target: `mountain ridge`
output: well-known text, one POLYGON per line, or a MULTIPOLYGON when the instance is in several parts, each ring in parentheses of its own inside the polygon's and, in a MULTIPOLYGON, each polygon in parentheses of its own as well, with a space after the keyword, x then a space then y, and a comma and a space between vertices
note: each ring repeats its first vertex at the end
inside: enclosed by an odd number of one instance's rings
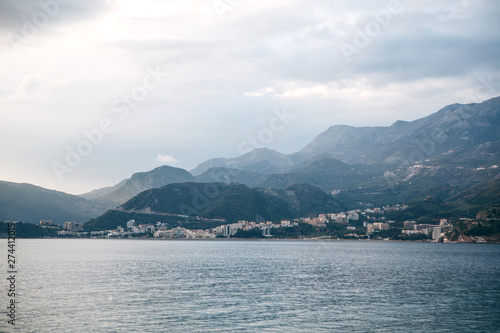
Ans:
POLYGON ((274 173, 286 170, 302 160, 300 156, 293 154, 283 154, 268 148, 257 148, 236 158, 224 158, 220 157, 203 162, 190 171, 194 176, 198 176, 211 168, 218 167, 222 167, 266 174, 274 173))
POLYGON ((119 225, 123 227, 127 216, 146 216, 146 219, 156 219, 160 220, 170 217, 189 220, 194 218, 211 219, 234 222, 245 220, 263 222, 273 220, 289 219, 315 213, 340 211, 347 207, 318 188, 308 184, 297 184, 283 190, 264 188, 253 189, 241 184, 233 183, 228 184, 220 183, 205 183, 187 182, 170 184, 160 188, 156 188, 144 191, 117 208, 112 212, 108 212, 97 218, 93 219, 86 224, 86 228, 114 228, 119 225), (118 214, 119 219, 109 218, 113 214, 118 214))
POLYGON ((284 154, 265 148, 260 148, 235 158, 222 158, 210 159, 200 164, 190 171, 197 176, 213 167, 239 168, 243 170, 268 174, 285 172, 310 158, 321 156, 333 158, 349 163, 368 164, 382 164, 397 165, 409 161, 415 162, 441 154, 450 149, 457 149, 472 142, 474 138, 478 140, 496 142, 500 140, 500 135, 496 129, 500 124, 500 97, 496 97, 481 103, 461 104, 456 103, 448 105, 425 117, 410 121, 397 120, 391 126, 359 127, 347 125, 333 125, 319 135, 303 148, 295 153, 284 154), (262 162, 265 156, 269 164, 259 170, 257 164, 262 162), (473 133, 463 133, 469 129, 473 129, 473 133))
POLYGON ((139 172, 135 173, 129 178, 122 181, 116 185, 108 188, 92 191, 81 196, 84 197, 89 197, 89 196, 114 206, 119 205, 125 202, 146 189, 161 187, 171 183, 187 181, 194 181, 195 179, 189 172, 181 168, 164 165, 145 172, 139 172), (95 198, 95 193, 103 194, 95 198))
POLYGON ((367 127, 355 127, 347 125, 333 125, 320 134, 300 151, 290 154, 284 154, 265 148, 260 148, 235 158, 222 158, 207 160, 192 170, 194 175, 183 169, 166 166, 162 166, 146 172, 139 172, 113 186, 95 190, 80 196, 74 196, 29 185, 5 182, 0 183, 0 219, 21 220, 35 222, 40 219, 69 220, 81 221, 89 217, 96 217, 105 210, 123 204, 145 190, 183 182, 208 182, 241 183, 252 188, 273 188, 281 190, 295 184, 304 183, 318 187, 325 192, 340 193, 338 198, 349 204, 381 204, 419 200, 429 196, 443 200, 498 176, 500 159, 500 96, 480 103, 447 105, 429 116, 412 121, 395 121, 391 126, 367 127))
POLYGON ((80 197, 62 192, 48 189, 31 184, 0 181, 0 220, 8 220, 21 221, 31 223, 37 223, 43 219, 52 219, 56 224, 61 224, 66 221, 85 222, 90 218, 102 214, 108 207, 98 202, 90 201, 80 197))

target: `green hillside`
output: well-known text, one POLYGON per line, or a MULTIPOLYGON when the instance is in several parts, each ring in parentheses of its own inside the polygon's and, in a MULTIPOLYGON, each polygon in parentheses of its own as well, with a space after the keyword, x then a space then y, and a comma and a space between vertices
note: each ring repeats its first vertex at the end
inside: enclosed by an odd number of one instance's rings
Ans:
POLYGON ((84 199, 80 197, 57 191, 50 190, 29 184, 24 184, 0 181, 0 220, 7 220, 22 221, 30 223, 38 223, 39 220, 46 219, 51 219, 56 223, 61 224, 66 221, 86 222, 89 218, 101 215, 106 209, 105 205, 84 199))
POLYGON ((153 189, 142 192, 115 210, 111 210, 99 217, 91 220, 84 225, 87 230, 95 230, 114 229, 117 225, 124 226, 128 220, 133 219, 140 223, 155 223, 159 221, 173 225, 186 225, 192 228, 199 227, 203 229, 222 224, 222 220, 232 223, 239 220, 262 221, 273 221, 304 216, 314 213, 340 212, 345 206, 316 187, 306 184, 295 185, 284 190, 266 189, 252 189, 240 184, 206 183, 180 183, 167 185, 161 188, 153 189), (209 221, 205 219, 219 219, 219 221, 209 221))
POLYGON ((192 218, 194 217, 186 218, 175 216, 171 216, 159 214, 145 214, 129 212, 125 212, 116 210, 109 210, 99 217, 92 219, 86 223, 84 225, 85 230, 90 230, 94 231, 99 230, 110 230, 115 229, 119 226, 126 228, 127 222, 132 219, 136 221, 137 224, 155 224, 158 222, 165 223, 170 228, 179 226, 181 227, 193 229, 201 229, 212 228, 222 224, 220 221, 210 221, 192 218))

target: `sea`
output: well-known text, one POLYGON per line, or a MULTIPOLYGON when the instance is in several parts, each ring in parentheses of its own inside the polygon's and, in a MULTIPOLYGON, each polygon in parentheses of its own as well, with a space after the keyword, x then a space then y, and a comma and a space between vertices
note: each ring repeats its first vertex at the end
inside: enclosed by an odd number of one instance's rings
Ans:
POLYGON ((9 324, 9 284, 7 270, 7 243, 4 238, 0 243, 0 251, 5 252, 0 266, 2 277, 2 315, 0 326, 2 332, 46 332, 500 332, 500 245, 377 241, 251 240, 247 241, 225 240, 25 239, 16 239, 15 308, 15 325, 9 324))

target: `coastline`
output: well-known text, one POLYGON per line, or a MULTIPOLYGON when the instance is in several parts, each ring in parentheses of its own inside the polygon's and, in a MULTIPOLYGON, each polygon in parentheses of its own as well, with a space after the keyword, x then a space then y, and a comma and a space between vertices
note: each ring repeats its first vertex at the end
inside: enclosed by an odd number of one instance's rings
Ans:
POLYGON ((22 238, 18 237, 19 240, 33 239, 66 240, 112 240, 121 241, 125 240, 140 241, 148 240, 151 241, 172 241, 176 242, 181 241, 205 241, 216 242, 220 241, 225 242, 231 241, 242 242, 288 242, 292 241, 301 242, 353 242, 357 243, 362 242, 387 242, 410 243, 428 243, 457 244, 500 244, 500 242, 464 242, 458 241, 436 242, 425 240, 403 240, 381 239, 339 239, 317 238, 265 238, 261 239, 239 238, 219 238, 215 239, 207 238, 156 238, 152 237, 138 238, 92 238, 76 237, 72 238, 56 237, 32 238, 22 238))

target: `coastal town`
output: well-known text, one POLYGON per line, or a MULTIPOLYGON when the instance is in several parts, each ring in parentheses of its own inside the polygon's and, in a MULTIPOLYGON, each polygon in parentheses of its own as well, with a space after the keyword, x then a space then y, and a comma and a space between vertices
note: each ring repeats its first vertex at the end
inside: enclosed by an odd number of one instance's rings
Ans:
MULTIPOLYGON (((235 238, 251 238, 274 239, 280 238, 307 239, 338 239, 371 240, 414 240, 434 242, 448 242, 454 229, 454 223, 444 218, 431 223, 419 223, 414 220, 408 220, 397 222, 386 218, 386 213, 402 211, 410 207, 404 204, 396 204, 377 208, 359 209, 336 213, 313 214, 309 216, 295 219, 285 219, 278 221, 265 221, 261 219, 256 221, 240 220, 234 223, 228 223, 224 220, 220 220, 221 224, 213 228, 201 229, 194 229, 178 226, 170 226, 166 223, 161 222, 151 223, 141 223, 132 219, 128 220, 125 226, 118 226, 114 229, 93 231, 84 229, 84 224, 70 221, 63 223, 62 227, 49 220, 41 220, 38 226, 57 230, 57 237, 72 238, 129 238, 180 239, 212 239, 235 238)), ((488 241, 483 237, 467 237, 462 235, 453 241, 485 243, 488 241)), ((460 222, 474 223, 472 219, 460 218, 460 222)))

